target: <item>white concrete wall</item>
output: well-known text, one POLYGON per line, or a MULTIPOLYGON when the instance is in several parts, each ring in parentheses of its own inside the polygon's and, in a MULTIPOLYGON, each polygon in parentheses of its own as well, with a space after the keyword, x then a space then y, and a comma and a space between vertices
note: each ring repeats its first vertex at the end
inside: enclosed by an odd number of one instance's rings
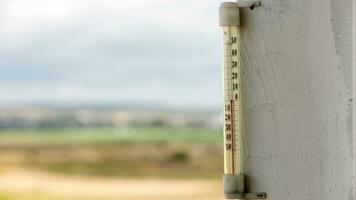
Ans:
POLYGON ((250 177, 249 187, 251 191, 262 192, 267 192, 269 200, 353 200, 353 143, 352 110, 352 8, 353 0, 263 0, 263 6, 254 10, 245 9, 242 13, 243 23, 242 34, 244 46, 243 53, 246 69, 245 92, 245 110, 248 145, 247 173, 250 177))

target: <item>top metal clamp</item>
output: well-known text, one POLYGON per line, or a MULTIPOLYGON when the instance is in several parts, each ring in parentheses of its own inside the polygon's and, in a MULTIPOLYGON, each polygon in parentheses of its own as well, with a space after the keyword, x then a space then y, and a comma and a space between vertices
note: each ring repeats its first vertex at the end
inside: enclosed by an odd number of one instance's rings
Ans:
POLYGON ((254 9, 256 7, 258 7, 262 5, 262 2, 258 0, 237 0, 237 3, 240 8, 245 7, 251 7, 249 8, 254 9))

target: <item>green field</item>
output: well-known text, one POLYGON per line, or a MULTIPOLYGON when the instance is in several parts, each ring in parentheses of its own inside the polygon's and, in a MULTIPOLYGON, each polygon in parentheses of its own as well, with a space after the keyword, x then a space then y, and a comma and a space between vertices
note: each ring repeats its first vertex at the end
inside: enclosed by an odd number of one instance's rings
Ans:
POLYGON ((84 128, 80 129, 65 129, 15 130, 0 130, 0 145, 14 145, 27 144, 42 145, 65 144, 104 144, 125 143, 129 142, 134 143, 158 143, 162 142, 175 143, 221 143, 222 138, 218 131, 199 129, 167 128, 88 128, 84 128))

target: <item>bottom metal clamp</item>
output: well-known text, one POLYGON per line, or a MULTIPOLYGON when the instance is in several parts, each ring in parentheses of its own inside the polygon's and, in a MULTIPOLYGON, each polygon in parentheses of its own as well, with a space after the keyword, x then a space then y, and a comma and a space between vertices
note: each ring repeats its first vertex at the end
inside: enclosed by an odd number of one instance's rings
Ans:
POLYGON ((267 197, 266 193, 262 193, 264 192, 260 193, 243 193, 227 194, 225 192, 225 197, 228 199, 243 199, 241 200, 246 199, 266 199, 267 197))
POLYGON ((237 175, 233 174, 224 174, 223 178, 224 184, 224 189, 225 197, 228 199, 241 199, 239 200, 248 199, 265 199, 267 198, 267 194, 263 192, 259 193, 245 193, 245 176, 242 174, 237 175))

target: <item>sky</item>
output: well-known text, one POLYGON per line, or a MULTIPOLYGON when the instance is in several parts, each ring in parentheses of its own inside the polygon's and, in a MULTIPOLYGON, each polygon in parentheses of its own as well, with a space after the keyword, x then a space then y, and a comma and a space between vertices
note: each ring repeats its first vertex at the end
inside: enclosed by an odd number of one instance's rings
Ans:
POLYGON ((218 24, 218 8, 221 1, 185 0, 176 1, 158 0, 0 0, 0 106, 31 104, 131 104, 158 105, 173 107, 194 107, 212 109, 218 108, 222 104, 221 41, 221 36, 218 24))

